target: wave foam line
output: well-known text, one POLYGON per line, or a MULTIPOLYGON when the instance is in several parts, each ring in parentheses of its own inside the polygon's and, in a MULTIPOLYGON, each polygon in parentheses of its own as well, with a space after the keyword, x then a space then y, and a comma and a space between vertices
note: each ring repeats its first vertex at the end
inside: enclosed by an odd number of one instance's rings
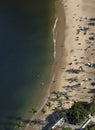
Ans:
POLYGON ((57 32, 55 32, 56 27, 57 25, 58 19, 57 17, 54 23, 53 32, 53 36, 54 48, 54 60, 56 57, 56 38, 57 32))

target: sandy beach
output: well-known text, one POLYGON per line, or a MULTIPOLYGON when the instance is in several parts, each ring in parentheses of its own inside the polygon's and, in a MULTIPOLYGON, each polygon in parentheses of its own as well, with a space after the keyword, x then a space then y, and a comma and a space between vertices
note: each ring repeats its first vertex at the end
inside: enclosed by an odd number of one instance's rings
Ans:
POLYGON ((46 122, 46 118, 51 114, 53 113, 54 109, 56 109, 60 103, 67 109, 71 107, 74 101, 85 101, 90 102, 92 96, 95 92, 95 87, 94 89, 95 81, 95 58, 94 60, 95 54, 95 43, 94 45, 95 37, 94 29, 95 25, 95 14, 93 10, 95 10, 95 0, 72 0, 74 1, 66 0, 57 0, 55 1, 56 13, 57 22, 56 20, 56 26, 53 31, 55 40, 55 45, 56 43, 55 50, 56 52, 54 56, 55 56, 55 60, 52 71, 52 79, 49 85, 49 88, 51 88, 47 103, 43 106, 45 113, 39 112, 39 113, 35 115, 35 119, 42 121, 44 123, 36 124, 32 123, 28 124, 25 130, 42 130, 42 128, 46 122))

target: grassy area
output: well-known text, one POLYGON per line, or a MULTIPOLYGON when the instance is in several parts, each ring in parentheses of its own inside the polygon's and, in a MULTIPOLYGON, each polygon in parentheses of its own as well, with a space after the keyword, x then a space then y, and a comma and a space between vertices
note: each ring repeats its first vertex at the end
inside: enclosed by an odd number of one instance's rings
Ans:
POLYGON ((65 127, 67 128, 63 128, 62 130, 73 130, 69 127, 65 127))

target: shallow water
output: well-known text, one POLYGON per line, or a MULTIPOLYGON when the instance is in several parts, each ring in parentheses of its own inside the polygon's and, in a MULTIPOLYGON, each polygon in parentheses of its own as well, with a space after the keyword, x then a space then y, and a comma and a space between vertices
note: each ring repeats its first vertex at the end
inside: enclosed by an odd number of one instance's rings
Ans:
MULTIPOLYGON (((46 86, 42 85, 43 80, 45 80, 44 73, 50 66, 53 56, 53 47, 49 33, 50 29, 50 9, 49 4, 50 6, 50 0, 41 0, 40 2, 37 0, 26 0, 15 0, 17 1, 10 0, 6 0, 2 2, 0 2, 0 130, 5 130, 9 130, 13 129, 12 125, 10 126, 8 121, 11 116, 13 117, 17 115, 22 111, 22 113, 25 112, 25 111, 30 104, 35 105, 36 105, 40 95, 41 95, 41 91, 43 87, 45 87, 46 86)), ((50 75, 47 73, 45 74, 46 78, 50 75)))

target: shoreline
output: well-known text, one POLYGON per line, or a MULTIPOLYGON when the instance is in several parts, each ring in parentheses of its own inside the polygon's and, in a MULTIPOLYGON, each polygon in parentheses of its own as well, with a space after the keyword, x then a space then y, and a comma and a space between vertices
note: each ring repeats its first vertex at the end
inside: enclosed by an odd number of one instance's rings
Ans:
MULTIPOLYGON (((63 47, 60 54, 59 50, 60 52, 59 48, 61 45, 60 43, 60 46, 57 40, 57 32, 58 28, 59 24, 58 26, 59 22, 58 24, 59 19, 58 18, 59 16, 57 15, 60 15, 55 13, 56 16, 54 17, 56 17, 54 23, 52 31, 52 35, 54 46, 54 62, 51 68, 51 71, 50 78, 51 76, 50 80, 51 78, 49 85, 47 86, 49 86, 47 90, 48 90, 46 97, 43 98, 45 99, 42 103, 42 105, 38 105, 37 108, 38 108, 37 111, 36 115, 32 116, 32 119, 31 117, 30 121, 26 126, 24 130, 28 130, 32 129, 31 130, 35 128, 35 127, 32 126, 31 128, 28 128, 30 123, 31 123, 31 120, 36 119, 34 118, 39 117, 43 119, 44 118, 41 112, 42 108, 44 108, 47 102, 48 102, 52 92, 57 91, 58 88, 55 86, 52 87, 52 86, 55 82, 56 76, 60 72, 56 69, 59 69, 58 65, 57 65, 59 61, 61 62, 60 56, 63 55, 63 47), (54 71, 57 70, 56 72, 54 71)), ((60 14, 60 10, 59 7, 56 7, 57 6, 60 6, 58 5, 62 6, 61 4, 61 0, 58 2, 55 0, 55 4, 55 9, 58 9, 60 14)), ((63 21, 65 22, 65 16, 64 18, 61 14, 60 17, 62 16, 63 21)), ((65 29, 64 27, 66 26, 64 26, 63 29, 65 29)), ((55 12, 57 12, 56 10, 55 12)))
MULTIPOLYGON (((55 43, 56 41, 56 46, 54 43, 54 48, 56 47, 56 50, 54 49, 54 57, 56 52, 56 55, 55 61, 53 66, 52 67, 52 72, 51 72, 54 77, 50 78, 52 79, 49 85, 48 94, 50 94, 46 101, 51 103, 51 107, 49 109, 46 103, 44 107, 46 111, 47 112, 43 115, 40 111, 38 116, 37 114, 36 117, 37 119, 45 121, 48 116, 53 113, 54 109, 59 106, 59 102, 60 100, 62 104, 65 109, 69 109, 72 105, 74 101, 83 101, 90 102, 92 97, 94 93, 93 85, 90 84, 94 82, 95 82, 95 77, 94 72, 95 74, 94 66, 93 66, 95 61, 94 58, 95 54, 94 56, 95 46, 93 40, 94 38, 94 33, 92 37, 92 33, 94 32, 93 26, 88 25, 89 20, 90 16, 94 19, 95 15, 91 9, 87 10, 85 9, 89 6, 84 2, 80 0, 73 2, 73 3, 68 0, 61 0, 57 1, 58 0, 55 1, 56 15, 56 19, 54 25, 53 32, 55 31, 56 39, 55 38, 53 33, 54 42, 55 43), (60 95, 58 101, 57 98, 56 94, 52 94, 55 92, 60 95), (93 38, 91 41, 89 38, 89 36, 93 38), (68 99, 65 99, 67 95, 68 99), (66 95, 62 94, 65 93, 66 95), (57 22, 57 27, 56 25, 57 22)), ((39 129, 39 125, 34 125, 32 124, 33 129, 39 129)), ((29 130, 31 129, 27 129, 25 130, 29 130)), ((93 1, 92 4, 93 6, 93 1)))

